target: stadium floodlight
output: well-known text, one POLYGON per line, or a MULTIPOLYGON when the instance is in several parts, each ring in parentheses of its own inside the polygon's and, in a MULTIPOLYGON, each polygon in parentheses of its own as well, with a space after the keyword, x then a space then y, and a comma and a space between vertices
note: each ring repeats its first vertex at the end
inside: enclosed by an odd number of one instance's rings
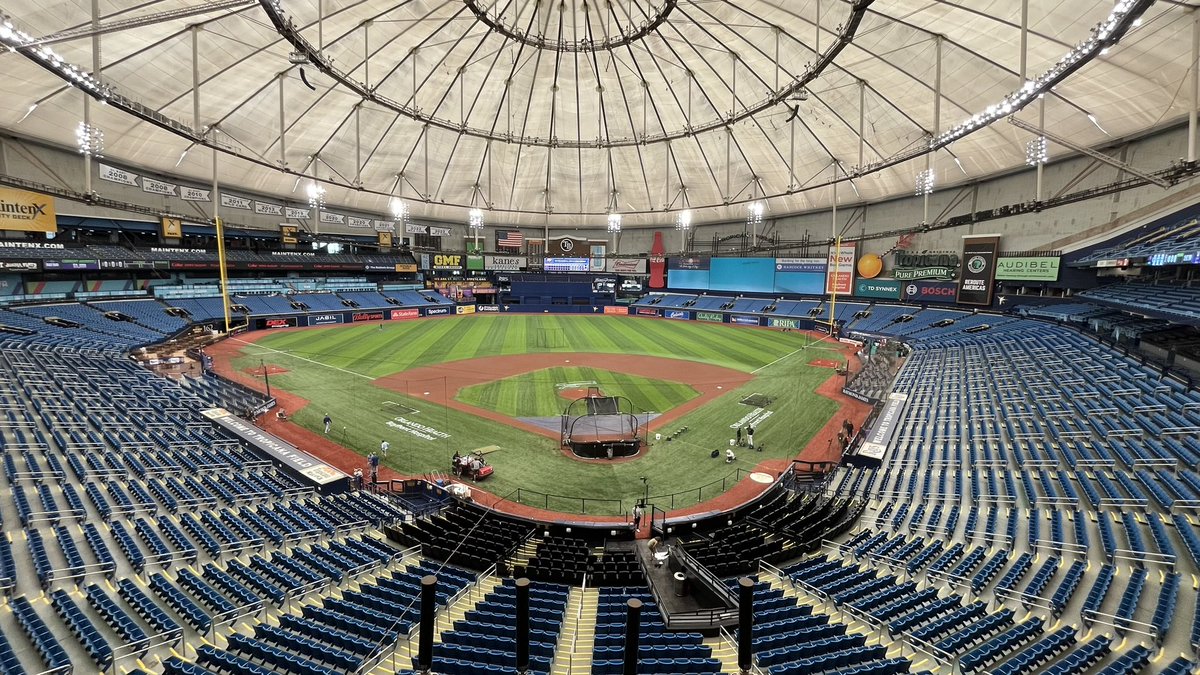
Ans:
POLYGON ((933 169, 927 169, 920 172, 916 175, 915 186, 915 195, 920 196, 931 194, 934 188, 935 180, 935 174, 933 169))
POLYGON ((307 186, 307 193, 309 205, 314 208, 324 207, 325 201, 326 188, 314 181, 307 186))
POLYGON ((1046 163, 1048 159, 1047 141, 1045 136, 1037 136, 1029 141, 1026 145, 1025 149, 1026 163, 1031 166, 1036 166, 1046 163))
POLYGON ((764 210, 764 205, 761 201, 757 201, 750 202, 747 207, 747 225, 756 225, 762 222, 764 210))
POLYGON ((477 208, 473 208, 469 211, 468 228, 473 231, 483 230, 484 224, 483 212, 477 208))
POLYGON ((97 127, 84 122, 80 122, 76 130, 76 135, 78 150, 82 155, 89 156, 102 157, 102 153, 104 148, 104 138, 103 131, 97 127))
POLYGON ((406 222, 409 215, 409 208, 407 204, 404 200, 397 198, 392 198, 390 202, 390 211, 394 220, 398 222, 406 222))
POLYGON ((689 210, 684 210, 677 213, 675 227, 676 230, 685 231, 691 229, 692 219, 692 212, 689 210))
POLYGON ((609 213, 607 220, 607 231, 610 233, 620 233, 622 225, 622 216, 618 213, 609 213))

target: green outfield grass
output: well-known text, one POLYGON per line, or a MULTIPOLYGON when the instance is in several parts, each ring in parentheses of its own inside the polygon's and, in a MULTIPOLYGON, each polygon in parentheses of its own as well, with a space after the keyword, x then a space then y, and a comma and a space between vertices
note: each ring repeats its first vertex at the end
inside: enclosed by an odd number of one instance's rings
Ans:
POLYGON ((238 369, 257 367, 261 361, 290 371, 271 377, 271 384, 310 400, 310 405, 292 415, 295 422, 319 433, 326 412, 334 419, 333 439, 365 456, 386 437, 394 448, 384 463, 403 473, 417 474, 435 470, 447 471, 452 453, 487 446, 501 447, 488 457, 497 470, 486 486, 495 493, 515 499, 520 486, 522 502, 578 513, 582 505, 577 499, 543 498, 540 494, 592 497, 587 513, 623 512, 642 491, 645 476, 654 495, 673 493, 716 482, 716 487, 675 497, 675 508, 715 496, 721 480, 737 466, 748 468, 764 459, 793 457, 835 412, 836 404, 813 391, 834 372, 806 364, 814 358, 842 360, 836 348, 806 335, 711 324, 605 316, 503 315, 457 317, 378 324, 285 332, 264 336, 233 362, 238 369), (675 441, 656 443, 638 460, 611 464, 584 464, 564 456, 554 440, 455 410, 411 387, 406 394, 373 385, 374 379, 411 368, 485 356, 548 352, 588 352, 655 355, 715 364, 755 374, 755 380, 683 416, 670 426, 690 428, 675 441), (735 466, 708 457, 711 450, 725 447, 735 425, 754 410, 738 402, 751 392, 772 396, 771 416, 758 424, 756 438, 767 450, 756 453, 741 452, 735 466), (434 431, 425 438, 395 428, 396 417, 434 431))
POLYGON ((634 409, 664 412, 696 397, 698 393, 689 385, 587 367, 553 367, 465 388, 459 392, 458 401, 514 417, 544 417, 560 415, 572 400, 560 394, 561 385, 590 383, 607 396, 620 396, 628 398, 634 409))

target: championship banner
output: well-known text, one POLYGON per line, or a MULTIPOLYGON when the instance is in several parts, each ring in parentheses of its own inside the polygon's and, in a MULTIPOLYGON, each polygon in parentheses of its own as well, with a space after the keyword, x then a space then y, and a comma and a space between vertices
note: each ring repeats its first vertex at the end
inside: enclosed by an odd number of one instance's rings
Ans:
POLYGON ((436 227, 430 226, 429 231, 429 235, 437 237, 448 237, 452 235, 452 229, 448 228, 436 227))
POLYGON ((982 305, 991 305, 996 271, 996 262, 1000 236, 996 235, 963 235, 962 261, 958 285, 957 302, 961 304, 982 305))
POLYGON ((281 242, 286 245, 293 245, 298 244, 298 236, 299 228, 294 225, 281 224, 280 226, 281 242))
POLYGON ((187 201, 193 201, 206 202, 210 201, 210 190, 195 188, 187 186, 180 186, 180 198, 187 201))
POLYGON ((282 205, 281 205, 256 201, 254 203, 254 209, 255 213, 260 215, 283 216, 284 210, 282 205))
POLYGON ((842 244, 838 246, 831 246, 828 256, 825 293, 849 294, 853 291, 855 260, 855 244, 842 244))
POLYGON ((55 205, 53 197, 14 188, 0 187, 0 230, 12 230, 32 232, 57 232, 55 205))
POLYGON ((1000 280, 1023 281, 1040 281, 1053 282, 1058 280, 1060 264, 1060 258, 1053 256, 1044 256, 1040 257, 1001 257, 997 259, 995 279, 1000 280))
POLYGON ((245 210, 252 210, 252 199, 237 196, 226 193, 221 193, 220 198, 220 205, 223 207, 245 210))
POLYGON ((378 247, 381 248, 391 248, 393 244, 392 233, 388 231, 377 231, 378 247))
POLYGON ((161 220, 161 226, 160 233, 162 238, 167 239, 178 239, 183 236, 182 227, 182 220, 175 218, 163 217, 161 220))
MULTIPOLYGON (((376 220, 374 221, 367 221, 369 225, 374 227, 375 231, 380 232, 384 232, 395 233, 396 229, 395 222, 391 221, 376 220)), ((358 227, 353 222, 360 219, 352 218, 349 222, 350 227, 358 227)))
POLYGON ((320 222, 327 224, 344 224, 346 216, 338 214, 322 211, 320 214, 320 222))
POLYGON ((289 219, 300 220, 307 220, 310 216, 310 210, 306 208, 285 207, 285 217, 289 219))
POLYGON ((428 230, 427 226, 413 223, 405 223, 404 232, 407 234, 428 234, 428 230))
POLYGON ((374 225, 371 219, 359 217, 351 216, 347 218, 347 226, 351 228, 360 229, 374 229, 374 225))
POLYGON ((132 172, 121 169, 102 163, 98 163, 99 170, 97 175, 101 180, 133 186, 137 186, 139 175, 132 172))
POLYGON ((144 192, 154 194, 169 196, 176 196, 177 185, 169 182, 154 179, 147 177, 143 177, 142 182, 142 188, 144 192))

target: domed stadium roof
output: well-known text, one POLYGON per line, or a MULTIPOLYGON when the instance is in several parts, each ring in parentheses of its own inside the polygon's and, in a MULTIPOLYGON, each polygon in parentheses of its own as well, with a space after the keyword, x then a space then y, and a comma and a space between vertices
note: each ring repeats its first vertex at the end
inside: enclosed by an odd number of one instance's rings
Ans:
POLYGON ((841 204, 911 194, 931 146, 933 179, 939 187, 1024 165, 1030 133, 1002 120, 1010 110, 1036 125, 1043 103, 1046 128, 1083 146, 1177 122, 1190 104, 1189 65, 1194 13, 1182 2, 1066 0, 1028 2, 1025 34, 1020 0, 403 0, 377 3, 370 0, 150 0, 135 4, 100 0, 94 25, 90 2, 16 0, 6 5, 10 27, 0 83, 0 126, 72 147, 83 112, 82 94, 55 71, 74 65, 100 74, 94 85, 111 104, 91 107, 93 124, 104 132, 105 156, 142 167, 209 180, 212 154, 195 150, 194 142, 212 143, 241 157, 220 159, 221 181, 238 188, 302 197, 307 176, 330 182, 327 202, 386 213, 390 194, 415 202, 414 213, 464 221, 466 208, 492 209, 488 222, 602 226, 606 212, 625 213, 626 223, 672 223, 678 210, 693 208, 697 221, 744 217, 747 202, 765 197, 773 215, 832 205, 836 178, 841 204), (1040 103, 1028 92, 1062 78, 1040 103))

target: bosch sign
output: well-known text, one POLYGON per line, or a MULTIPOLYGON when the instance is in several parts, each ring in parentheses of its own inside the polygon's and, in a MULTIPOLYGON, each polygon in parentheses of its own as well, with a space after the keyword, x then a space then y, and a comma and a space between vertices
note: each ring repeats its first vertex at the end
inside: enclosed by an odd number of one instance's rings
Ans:
POLYGON ((926 303, 952 303, 956 302, 957 288, 955 282, 925 282, 910 282, 902 286, 902 300, 907 302, 926 303))

